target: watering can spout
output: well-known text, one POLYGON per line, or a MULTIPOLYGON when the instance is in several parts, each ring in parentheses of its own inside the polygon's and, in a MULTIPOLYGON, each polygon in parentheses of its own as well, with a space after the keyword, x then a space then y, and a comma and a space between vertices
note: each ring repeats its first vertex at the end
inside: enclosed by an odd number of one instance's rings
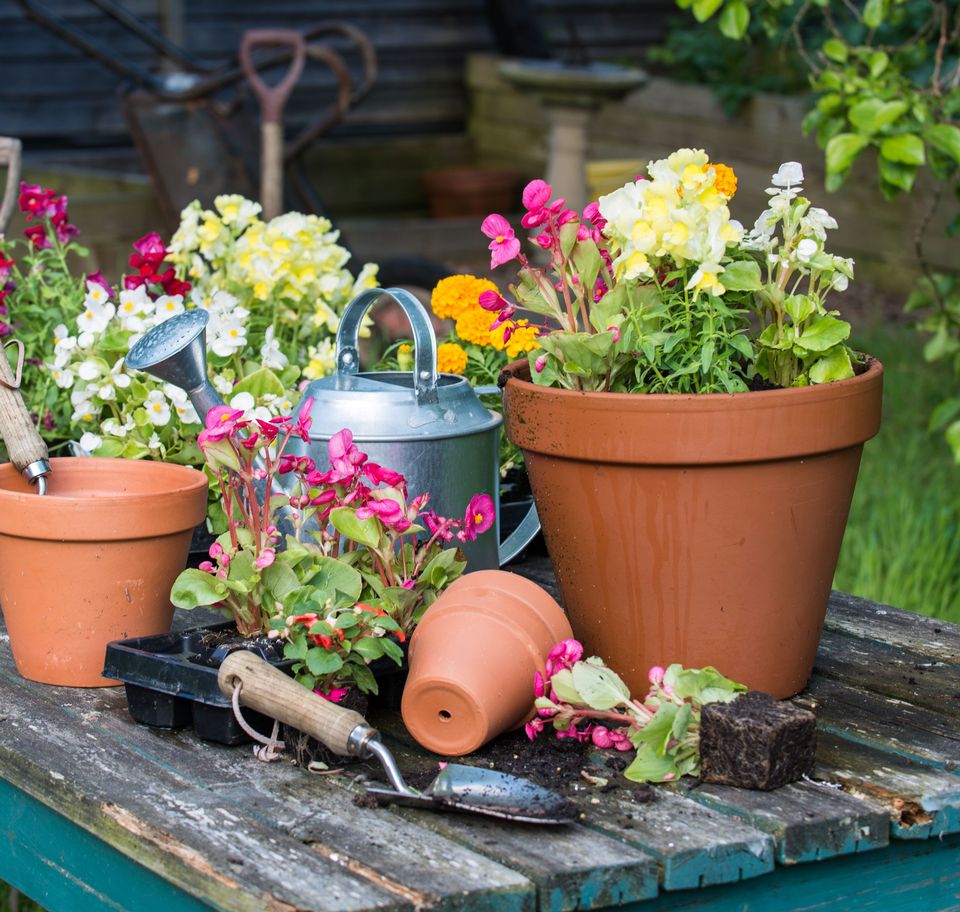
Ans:
POLYGON ((144 371, 185 391, 202 422, 210 409, 226 404, 210 382, 207 373, 205 332, 209 317, 205 310, 198 308, 172 318, 153 328, 132 347, 125 358, 127 368, 144 371))

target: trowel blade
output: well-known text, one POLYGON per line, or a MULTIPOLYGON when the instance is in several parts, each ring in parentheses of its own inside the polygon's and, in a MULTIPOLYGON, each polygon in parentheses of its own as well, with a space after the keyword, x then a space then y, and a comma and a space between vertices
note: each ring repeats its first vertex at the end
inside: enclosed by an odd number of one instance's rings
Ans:
POLYGON ((580 812, 577 805, 565 798, 530 781, 493 770, 459 764, 447 764, 430 786, 417 796, 406 795, 385 789, 368 789, 368 793, 382 803, 392 802, 437 810, 447 809, 536 824, 563 824, 575 820, 580 812))

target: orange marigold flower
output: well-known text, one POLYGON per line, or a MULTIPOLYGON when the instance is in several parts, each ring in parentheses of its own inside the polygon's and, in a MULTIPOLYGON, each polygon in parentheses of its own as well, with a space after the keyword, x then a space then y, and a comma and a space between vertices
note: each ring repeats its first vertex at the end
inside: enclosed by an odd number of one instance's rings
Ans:
POLYGON ((718 192, 729 200, 735 195, 738 182, 735 173, 732 168, 722 163, 715 163, 704 166, 704 171, 713 167, 715 174, 714 187, 718 192))
POLYGON ((497 291, 497 286, 491 281, 471 275, 462 274, 450 276, 441 280, 433 290, 431 297, 431 305, 434 312, 441 319, 458 319, 467 308, 476 307, 481 293, 488 290, 497 291))
POLYGON ((455 343, 444 343, 437 348, 437 372, 461 375, 465 372, 467 361, 467 353, 461 346, 455 343))
POLYGON ((495 319, 495 315, 477 306, 473 306, 463 310, 456 320, 456 335, 462 340, 480 345, 492 345, 492 336, 499 335, 499 331, 491 334, 490 327, 495 319))

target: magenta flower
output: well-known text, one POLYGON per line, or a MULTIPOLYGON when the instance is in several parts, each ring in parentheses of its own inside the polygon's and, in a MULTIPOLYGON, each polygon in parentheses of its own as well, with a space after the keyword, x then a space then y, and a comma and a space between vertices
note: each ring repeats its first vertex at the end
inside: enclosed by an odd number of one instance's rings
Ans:
POLYGON ((662 666, 656 665, 651 667, 648 673, 648 680, 655 685, 661 685, 665 674, 665 670, 662 666))
POLYGON ((107 294, 109 299, 114 298, 114 291, 112 287, 102 275, 99 270, 86 276, 86 283, 93 283, 101 287, 107 294))
POLYGON ((481 230, 486 236, 492 239, 488 247, 491 252, 491 269, 495 268, 516 258, 520 251, 520 241, 516 238, 513 230, 506 219, 502 216, 497 214, 490 214, 482 223, 481 230))
POLYGON ((545 696, 546 690, 546 679, 538 670, 534 676, 534 694, 536 698, 539 698, 545 696))
POLYGON ((593 744, 598 747, 604 749, 615 749, 622 752, 633 750, 633 746, 626 733, 626 728, 622 727, 614 730, 610 730, 603 726, 597 725, 591 730, 591 739, 593 744))
POLYGON ((478 535, 488 531, 495 522, 495 508, 492 498, 485 494, 477 494, 470 500, 465 513, 463 529, 463 533, 467 541, 474 541, 478 535))
POLYGON ((330 702, 337 703, 341 702, 349 692, 349 687, 342 687, 340 688, 332 688, 328 691, 324 692, 318 689, 313 691, 330 702))
POLYGON ((403 490, 406 488, 406 479, 402 474, 374 463, 366 462, 363 467, 362 472, 373 484, 383 484, 403 490))
POLYGON ((0 338, 13 334, 13 328, 7 323, 1 320, 0 321, 0 338))
POLYGON ((218 542, 214 542, 210 547, 208 553, 210 557, 216 560, 221 558, 224 554, 224 549, 218 542))
POLYGON ((577 640, 570 638, 559 642, 549 652, 546 664, 547 675, 551 677, 560 670, 570 668, 583 657, 583 645, 577 640))
POLYGON ((522 193, 522 201, 525 208, 530 212, 534 212, 545 208, 549 202, 552 192, 552 186, 541 179, 535 179, 527 184, 522 193))
POLYGON ((423 521, 432 536, 437 536, 445 541, 451 541, 453 537, 453 533, 450 528, 450 521, 440 516, 434 511, 426 511, 420 517, 423 521))
POLYGON ((129 257, 129 265, 137 269, 141 276, 154 276, 167 253, 164 243, 157 232, 152 232, 138 239, 133 245, 136 252, 129 257))
POLYGON ((28 222, 35 218, 48 218, 54 216, 57 211, 57 198, 53 190, 46 189, 38 185, 30 185, 25 182, 21 182, 18 203, 28 222))
POLYGON ((262 551, 255 561, 255 565, 260 569, 265 569, 274 563, 275 557, 275 550, 267 548, 262 551))
POLYGON ((547 362, 547 355, 540 355, 535 359, 534 366, 536 372, 541 373, 545 369, 547 362))
POLYGON ((310 443, 309 430, 312 423, 312 418, 310 414, 314 401, 314 397, 309 397, 303 403, 298 416, 294 431, 305 443, 310 443))
POLYGON ((478 302, 482 309, 492 312, 498 311, 511 306, 499 293, 493 290, 486 290, 480 294, 478 302))
POLYGON ((42 225, 34 225, 24 230, 24 234, 30 242, 34 249, 39 250, 49 249, 52 246, 48 237, 45 227, 42 225))
POLYGON ((544 725, 543 719, 539 717, 534 717, 530 722, 526 723, 525 728, 526 735, 531 741, 535 740, 539 733, 543 731, 544 725))
POLYGON ((573 739, 582 743, 591 739, 592 732, 594 725, 587 725, 583 730, 578 730, 573 723, 566 730, 558 731, 556 735, 558 739, 573 739))
POLYGON ((206 429, 198 436, 198 443, 212 443, 228 438, 236 428, 245 427, 247 423, 241 420, 244 414, 242 410, 234 410, 227 406, 217 406, 209 410, 205 418, 206 429))
POLYGON ((389 498, 379 500, 371 499, 363 506, 356 510, 357 518, 363 520, 375 515, 387 525, 394 525, 401 520, 406 521, 403 511, 397 502, 389 498))
POLYGON ((606 330, 613 333, 614 338, 613 339, 614 343, 618 342, 621 337, 621 332, 618 326, 609 326, 606 330))

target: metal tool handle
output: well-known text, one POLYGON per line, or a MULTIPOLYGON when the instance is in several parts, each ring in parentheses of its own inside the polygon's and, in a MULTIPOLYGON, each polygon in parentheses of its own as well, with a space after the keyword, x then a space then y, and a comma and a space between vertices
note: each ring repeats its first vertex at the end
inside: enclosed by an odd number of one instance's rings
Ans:
POLYGON ((363 291, 349 302, 341 317, 337 335, 336 350, 337 373, 343 375, 356 375, 359 370, 359 333, 362 322, 368 310, 383 296, 391 297, 402 308, 411 326, 415 348, 414 388, 418 405, 438 403, 436 337, 432 324, 423 305, 412 293, 400 288, 376 288, 363 291))
POLYGON ((22 344, 17 340, 10 340, 0 350, 0 432, 12 463, 31 482, 40 479, 40 493, 44 493, 45 487, 42 477, 50 471, 47 447, 38 432, 26 408, 19 391, 24 352, 22 344), (5 350, 11 344, 17 345, 19 350, 18 366, 16 371, 11 370, 5 350))
POLYGON ((337 754, 348 756, 366 756, 368 752, 367 743, 378 735, 359 713, 339 706, 311 692, 257 655, 245 650, 232 652, 223 662, 218 673, 218 685, 225 696, 231 697, 238 682, 242 685, 240 703, 315 737, 337 754))

